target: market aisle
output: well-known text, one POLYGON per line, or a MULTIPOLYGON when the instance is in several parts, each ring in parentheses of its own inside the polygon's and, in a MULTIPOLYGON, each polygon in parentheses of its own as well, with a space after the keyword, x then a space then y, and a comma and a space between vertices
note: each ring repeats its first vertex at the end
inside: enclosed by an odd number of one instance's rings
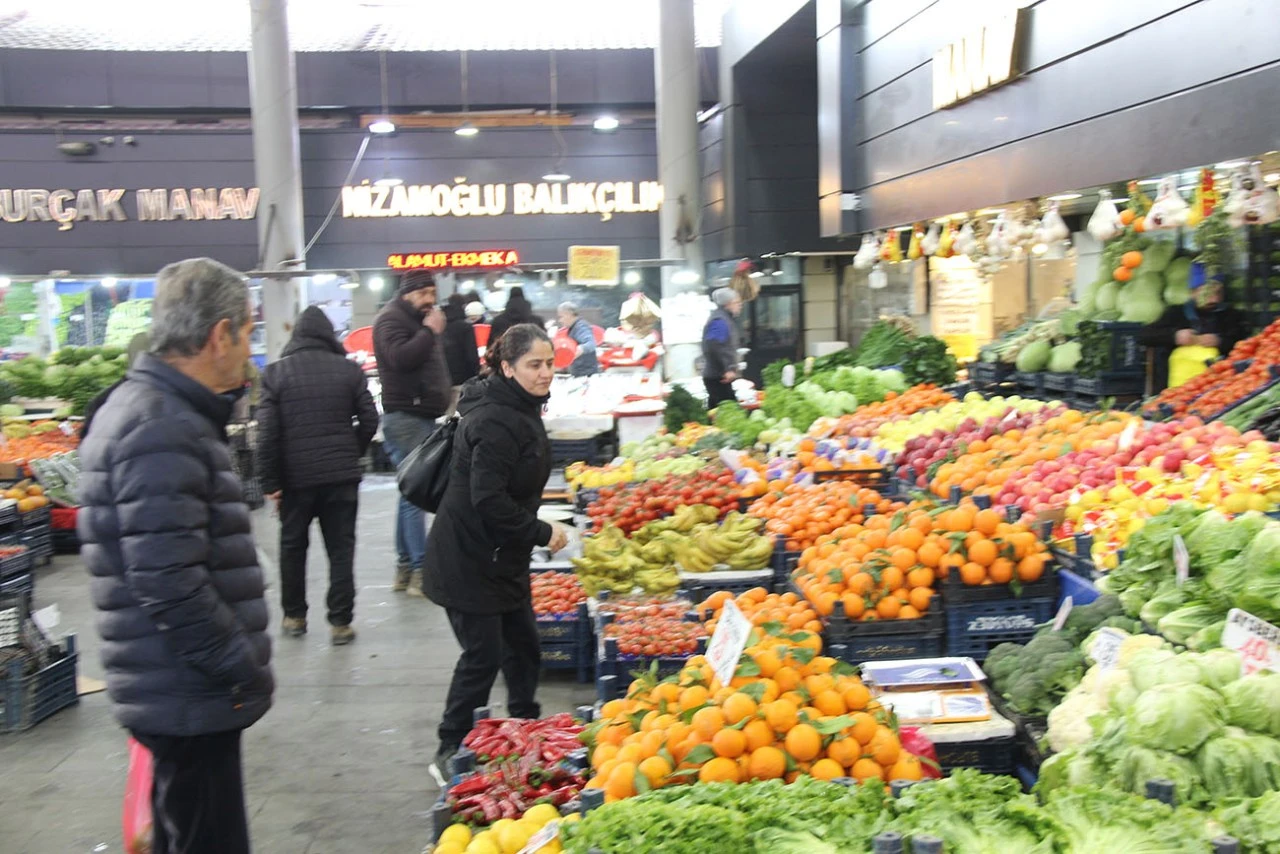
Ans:
MULTIPOLYGON (((418 854, 428 839, 428 810, 438 791, 427 769, 436 747, 435 732, 457 648, 440 608, 390 592, 395 487, 390 478, 374 478, 362 487, 357 568, 356 644, 332 649, 322 611, 326 569, 315 530, 309 570, 310 632, 304 639, 275 638, 274 666, 278 685, 273 710, 247 734, 244 747, 247 796, 255 850, 269 854, 418 854)), ((111 716, 105 694, 97 694, 20 735, 0 737, 0 849, 9 854, 120 852, 120 806, 126 767, 125 737, 111 716)), ((81 674, 101 678, 85 573, 75 558, 63 557, 38 573, 38 607, 57 602, 65 629, 78 633, 81 644, 81 674)), ((558 673, 546 678, 539 695, 548 714, 594 700, 593 688, 558 673)), ((259 547, 271 564, 267 571, 273 627, 280 621, 275 579, 276 521, 269 512, 254 514, 259 547)), ((494 694, 495 704, 506 698, 500 683, 494 694)))

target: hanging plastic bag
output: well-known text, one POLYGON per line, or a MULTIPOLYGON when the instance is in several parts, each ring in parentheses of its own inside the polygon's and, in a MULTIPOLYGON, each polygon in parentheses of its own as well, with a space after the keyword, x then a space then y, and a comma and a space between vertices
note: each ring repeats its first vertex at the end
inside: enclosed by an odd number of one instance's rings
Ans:
POLYGON ((1229 224, 1233 227, 1241 227, 1247 225, 1261 225, 1273 222, 1280 216, 1280 198, 1275 189, 1268 187, 1263 180, 1259 165, 1255 163, 1246 169, 1237 170, 1232 177, 1231 191, 1226 208, 1229 224))
POLYGON ((936 257, 945 258, 952 257, 955 253, 955 247, 956 231, 954 223, 948 223, 940 238, 936 252, 934 253, 936 257))
POLYGON ((931 224, 927 233, 921 240, 920 245, 921 250, 925 256, 934 256, 938 251, 940 245, 941 233, 940 224, 936 221, 931 224))
POLYGON ((882 261, 894 263, 903 260, 901 245, 898 231, 890 231, 882 238, 880 257, 882 261))
POLYGON ((1098 241, 1104 243, 1116 237, 1122 229, 1119 212, 1108 190, 1103 189, 1099 193, 1099 201, 1088 222, 1087 230, 1098 241))
POLYGON ((1070 232, 1059 212, 1058 202, 1051 202, 1041 220, 1038 228, 1035 233, 1035 240, 1048 246, 1069 239, 1070 232))
POLYGON ((876 262, 879 256, 879 243, 873 235, 863 235, 859 248, 855 255, 853 263, 856 270, 869 270, 876 262))
POLYGON ((918 757, 921 761, 923 779, 941 779, 943 775, 938 759, 936 749, 931 740, 916 727, 901 727, 899 731, 899 738, 902 749, 918 757))
POLYGON ((127 854, 151 854, 153 845, 152 789, 154 768, 152 754, 140 743, 131 737, 128 739, 129 765, 123 803, 122 818, 123 837, 127 854))
POLYGON ((954 239, 953 244, 953 254, 973 256, 977 249, 977 241, 973 226, 971 221, 966 221, 954 239))
POLYGON ((923 225, 918 223, 913 227, 906 255, 907 259, 912 261, 920 259, 924 255, 921 244, 923 233, 923 225))
POLYGON ((1009 257, 1012 251, 1013 245, 1010 221, 1004 212, 998 216, 986 241, 987 255, 994 259, 1003 259, 1009 257))
POLYGON ((1177 191, 1176 180, 1172 177, 1165 177, 1160 183, 1156 201, 1152 205, 1146 217, 1144 225, 1146 230, 1170 229, 1179 227, 1186 224, 1190 208, 1177 191))

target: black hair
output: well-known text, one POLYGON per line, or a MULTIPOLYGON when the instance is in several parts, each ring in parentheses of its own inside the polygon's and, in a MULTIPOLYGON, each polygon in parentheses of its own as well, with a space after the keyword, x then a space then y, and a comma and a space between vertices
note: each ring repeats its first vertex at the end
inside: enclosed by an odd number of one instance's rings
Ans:
POLYGON ((448 305, 461 308, 465 306, 468 301, 466 297, 459 293, 454 293, 449 296, 447 301, 448 305))
POLYGON ((539 341, 551 344, 551 340, 544 329, 535 324, 524 323, 509 327, 497 341, 490 344, 485 355, 486 362, 493 373, 499 376, 502 361, 513 365, 539 341))

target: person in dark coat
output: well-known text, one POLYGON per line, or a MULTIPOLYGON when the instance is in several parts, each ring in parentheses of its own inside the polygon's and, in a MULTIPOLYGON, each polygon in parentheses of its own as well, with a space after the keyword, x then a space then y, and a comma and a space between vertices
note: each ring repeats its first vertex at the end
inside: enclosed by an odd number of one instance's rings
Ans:
POLYGON ((550 339, 540 327, 520 323, 485 355, 492 370, 490 377, 473 379, 464 386, 449 482, 430 536, 424 589, 430 600, 444 607, 462 651, 455 668, 438 734, 440 745, 436 760, 442 771, 472 725, 472 710, 487 704, 492 685, 500 669, 508 686, 508 714, 520 718, 538 718, 541 710, 535 698, 540 664, 539 640, 531 600, 529 567, 532 548, 544 545, 557 552, 569 542, 566 528, 539 520, 536 513, 551 469, 550 445, 540 417, 554 374, 554 354, 550 339))
POLYGON ((258 412, 259 465, 264 493, 277 502, 280 515, 280 568, 284 634, 299 636, 306 633, 306 571, 310 524, 318 517, 329 560, 328 620, 333 644, 348 644, 355 636, 352 623, 355 591, 353 572, 359 485, 363 473, 362 458, 378 429, 379 417, 361 366, 348 359, 328 317, 315 305, 304 310, 280 359, 267 367, 263 376, 263 396, 258 412))
POLYGON ((578 352, 569 367, 570 376, 579 377, 591 376, 599 372, 599 363, 597 359, 595 334, 592 325, 580 317, 578 306, 571 302, 565 302, 558 307, 557 316, 558 322, 570 338, 578 344, 578 352))
POLYGON ((466 313, 467 300, 463 295, 453 294, 448 299, 444 312, 446 318, 445 341, 445 354, 451 380, 451 398, 446 417, 451 416, 456 410, 462 385, 481 371, 474 325, 466 313))
POLYGON ((1242 313, 1223 302, 1223 285, 1214 279, 1193 288, 1191 297, 1182 305, 1168 307, 1157 321, 1144 327, 1138 334, 1139 342, 1152 351, 1151 381, 1153 394, 1160 392, 1168 386, 1170 356, 1176 347, 1197 346, 1216 348, 1223 357, 1241 340, 1250 334, 1247 322, 1242 313))
POLYGON ((728 287, 715 290, 711 297, 717 307, 711 314, 704 328, 702 339, 702 352, 704 361, 702 376, 708 399, 707 405, 709 409, 715 408, 719 403, 736 400, 731 383, 738 378, 739 352, 739 333, 736 320, 742 309, 742 298, 728 287))
POLYGON ((489 342, 495 342, 508 329, 514 325, 527 323, 536 325, 540 328, 545 328, 545 321, 533 313, 532 307, 525 296, 522 287, 514 286, 508 291, 508 297, 504 310, 495 317, 491 324, 489 342))
POLYGON ((241 732, 268 712, 274 688, 264 584, 240 482, 233 472, 225 428, 236 396, 242 393, 253 325, 247 284, 240 274, 209 258, 172 263, 158 273, 150 329, 151 353, 140 356, 124 383, 103 404, 80 450, 78 531, 82 557, 90 573, 107 688, 116 717, 154 757, 154 854, 249 854, 241 762, 241 732))
MULTIPOLYGON (((445 316, 436 306, 436 285, 432 275, 425 271, 412 271, 403 277, 396 296, 385 305, 375 319, 373 332, 374 348, 382 389, 381 399, 384 416, 382 423, 384 446, 393 464, 397 466, 435 430, 436 420, 449 409, 450 383, 444 348, 445 316)), ((426 538, 425 517, 421 510, 402 498, 399 502, 395 536, 398 559, 392 590, 421 597, 421 581, 426 538)))
MULTIPOLYGON (((97 412, 113 392, 127 380, 123 377, 104 390, 86 405, 83 416, 84 419, 80 429, 80 438, 82 442, 88 432, 97 412)), ((131 368, 136 361, 138 356, 147 351, 149 340, 147 332, 137 333, 130 341, 126 351, 128 363, 131 368)))

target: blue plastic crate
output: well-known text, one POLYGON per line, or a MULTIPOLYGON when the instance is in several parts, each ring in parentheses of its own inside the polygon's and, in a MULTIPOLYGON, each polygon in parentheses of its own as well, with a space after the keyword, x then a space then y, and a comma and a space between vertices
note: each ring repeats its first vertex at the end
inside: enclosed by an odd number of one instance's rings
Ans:
POLYGON ((28 729, 62 709, 78 703, 76 680, 78 655, 76 651, 75 635, 66 637, 63 657, 34 673, 24 676, 20 660, 9 664, 7 675, 0 687, 3 708, 0 712, 0 732, 14 732, 28 729))
POLYGON ((962 742, 935 742, 935 747, 939 764, 946 773, 962 768, 973 768, 988 774, 1001 775, 1011 775, 1014 769, 1017 739, 1013 736, 1002 738, 962 742))
POLYGON ((1051 620, 1056 608, 1057 597, 1053 596, 994 599, 963 604, 946 603, 947 639, 947 654, 954 656, 969 656, 979 661, 984 660, 991 649, 1003 643, 1026 643, 1035 635, 1036 627, 1051 620))
POLYGON ((1086 605, 1096 600, 1101 594, 1099 590, 1092 580, 1081 576, 1069 570, 1063 569, 1058 572, 1059 584, 1059 591, 1058 604, 1064 601, 1067 596, 1072 596, 1073 606, 1086 605))

